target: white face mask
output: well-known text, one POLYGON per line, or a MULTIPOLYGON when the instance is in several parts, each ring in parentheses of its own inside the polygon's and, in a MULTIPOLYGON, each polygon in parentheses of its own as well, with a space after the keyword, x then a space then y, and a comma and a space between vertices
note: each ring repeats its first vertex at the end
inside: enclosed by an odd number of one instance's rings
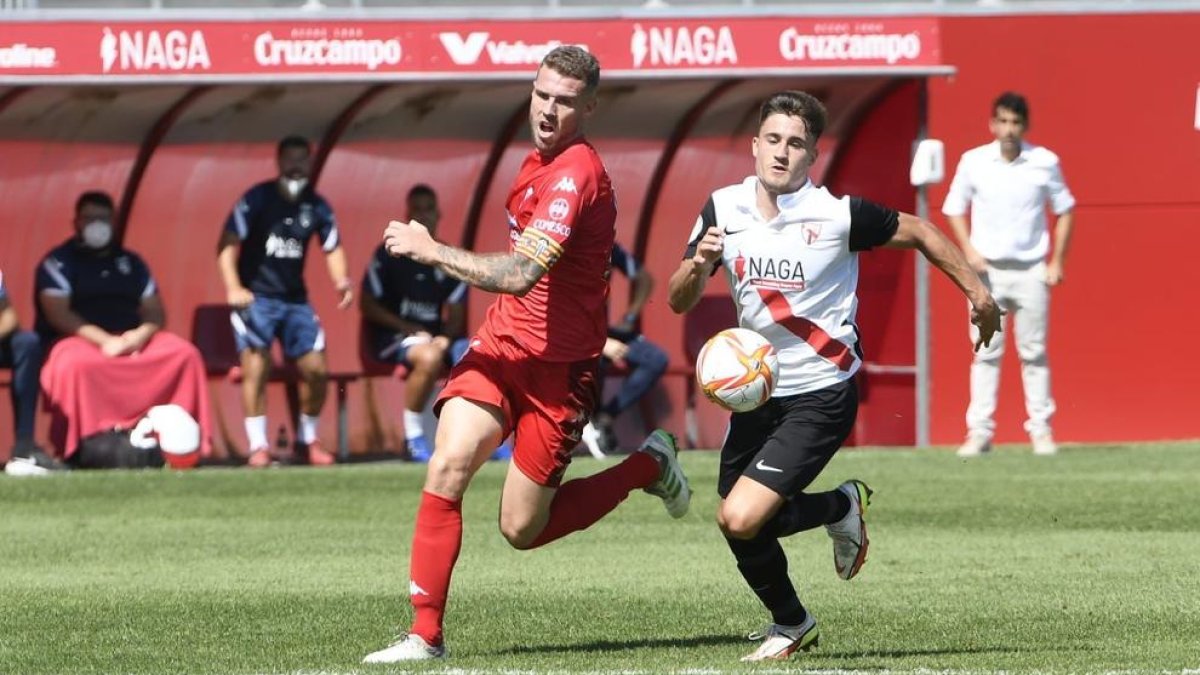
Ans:
POLYGON ((105 248, 111 243, 113 236, 113 229, 112 224, 104 220, 95 220, 86 224, 82 229, 81 234, 81 238, 85 246, 92 249, 101 250, 105 248))
POLYGON ((297 199, 306 186, 308 182, 307 178, 294 178, 280 177, 280 183, 291 200, 297 199))

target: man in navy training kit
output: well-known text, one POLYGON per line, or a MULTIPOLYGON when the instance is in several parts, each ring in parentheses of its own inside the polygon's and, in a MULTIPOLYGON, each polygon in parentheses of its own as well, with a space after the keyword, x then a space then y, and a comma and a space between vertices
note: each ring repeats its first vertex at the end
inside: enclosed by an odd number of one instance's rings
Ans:
POLYGON ((808 173, 817 156, 817 142, 826 125, 826 110, 818 99, 801 91, 783 91, 770 96, 761 106, 758 130, 751 143, 756 174, 712 193, 696 221, 681 264, 669 282, 669 304, 678 314, 691 310, 701 298, 707 279, 723 265, 742 327, 759 332, 778 349, 780 374, 771 399, 758 409, 732 415, 722 450, 717 490, 721 500, 716 519, 744 579, 771 615, 771 623, 757 637, 763 641, 744 661, 780 660, 817 645, 817 623, 801 602, 788 575, 788 562, 779 539, 824 525, 833 543, 835 570, 841 579, 853 579, 865 561, 869 544, 864 520, 871 492, 861 480, 848 480, 832 491, 805 492, 851 433, 857 413, 858 395, 854 377, 863 363, 856 322, 859 253, 877 247, 916 248, 963 291, 972 303, 972 321, 979 329, 976 349, 992 340, 1002 320, 996 302, 958 249, 928 221, 855 197, 836 197, 810 181, 808 173))
POLYGON ((286 358, 294 361, 301 376, 298 439, 306 451, 310 465, 332 465, 336 457, 323 448, 317 436, 318 419, 326 397, 325 334, 308 300, 303 273, 309 238, 317 236, 325 256, 329 275, 340 297, 339 310, 353 303, 353 290, 332 207, 307 184, 311 169, 311 147, 306 138, 288 135, 277 145, 278 178, 254 185, 239 200, 226 220, 219 244, 218 264, 232 310, 231 318, 241 362, 245 426, 250 450, 248 464, 253 467, 266 467, 272 462, 267 436, 265 386, 271 364, 270 347, 279 338, 286 358))
POLYGON ((618 244, 613 245, 611 262, 613 269, 625 275, 632 285, 631 299, 621 322, 609 327, 601 364, 602 374, 614 363, 629 369, 619 389, 593 416, 582 432, 582 441, 594 457, 601 458, 617 449, 617 442, 613 427, 616 418, 647 394, 665 373, 669 364, 669 357, 660 347, 646 339, 640 332, 638 321, 642 310, 654 287, 653 277, 631 254, 618 244))
MULTIPOLYGON (((467 283, 451 277, 436 267, 418 262, 408 257, 392 257, 380 243, 364 275, 360 297, 360 309, 369 331, 368 339, 376 360, 405 364, 409 369, 405 384, 404 428, 409 456, 413 461, 428 462, 433 448, 425 433, 422 416, 436 382, 467 350, 469 342, 465 336, 467 283)), ((422 222, 434 237, 441 217, 436 194, 429 185, 419 184, 410 189, 406 199, 407 219, 422 222)))

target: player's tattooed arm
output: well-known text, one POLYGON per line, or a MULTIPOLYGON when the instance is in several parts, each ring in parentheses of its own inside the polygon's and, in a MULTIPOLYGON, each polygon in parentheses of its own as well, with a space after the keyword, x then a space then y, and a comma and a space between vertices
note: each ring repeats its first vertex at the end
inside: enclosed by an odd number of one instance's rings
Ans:
POLYGON ((477 254, 438 242, 435 251, 437 265, 449 275, 486 291, 524 296, 533 287, 547 270, 534 259, 518 254, 477 254))
POLYGON ((551 241, 530 247, 528 243, 537 237, 533 233, 522 236, 514 253, 479 254, 439 242, 432 238, 426 227, 415 221, 409 222, 391 221, 383 234, 385 250, 393 257, 408 257, 423 263, 437 266, 451 276, 486 291, 523 296, 529 291, 556 260, 561 247, 551 241), (537 254, 527 253, 527 249, 537 254))

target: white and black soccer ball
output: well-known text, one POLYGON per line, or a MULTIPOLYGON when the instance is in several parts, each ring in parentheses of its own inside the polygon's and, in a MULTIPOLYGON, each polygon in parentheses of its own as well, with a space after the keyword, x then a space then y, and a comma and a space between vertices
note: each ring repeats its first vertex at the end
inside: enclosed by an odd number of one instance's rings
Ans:
POLYGON ((732 328, 721 331, 708 340, 699 353, 696 364, 696 380, 701 390, 707 398, 723 408, 735 412, 751 411, 768 401, 778 380, 779 370, 777 351, 768 340, 755 331, 743 328, 732 328))

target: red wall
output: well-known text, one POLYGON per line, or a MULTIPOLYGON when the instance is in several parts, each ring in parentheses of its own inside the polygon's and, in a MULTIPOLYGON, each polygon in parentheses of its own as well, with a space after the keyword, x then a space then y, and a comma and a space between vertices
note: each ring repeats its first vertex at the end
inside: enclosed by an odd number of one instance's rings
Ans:
MULTIPOLYGON (((1200 54, 1193 46, 1200 31, 1200 14, 945 18, 941 30, 944 59, 958 68, 956 76, 930 83, 930 134, 946 142, 949 172, 963 151, 990 140, 987 129, 991 102, 1004 88, 1020 91, 1031 101, 1030 141, 1048 146, 1060 156, 1068 183, 1078 200, 1075 235, 1066 266, 1066 281, 1052 295, 1049 353, 1056 401, 1055 435, 1065 441, 1120 441, 1200 437, 1200 418, 1193 412, 1200 397, 1200 362, 1188 355, 1200 328, 1191 292, 1200 285, 1200 266, 1193 261, 1200 221, 1200 134, 1194 125, 1200 54)), ((933 370, 933 441, 955 443, 963 437, 970 357, 967 339, 965 304, 955 288, 935 280, 932 284, 933 370)), ((997 433, 1000 441, 1025 441, 1019 369, 1010 340, 1003 371, 997 433)), ((946 185, 931 190, 931 205, 939 220, 946 185)))

